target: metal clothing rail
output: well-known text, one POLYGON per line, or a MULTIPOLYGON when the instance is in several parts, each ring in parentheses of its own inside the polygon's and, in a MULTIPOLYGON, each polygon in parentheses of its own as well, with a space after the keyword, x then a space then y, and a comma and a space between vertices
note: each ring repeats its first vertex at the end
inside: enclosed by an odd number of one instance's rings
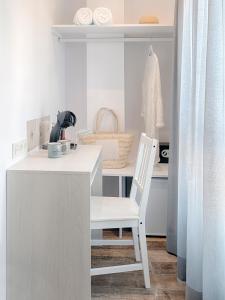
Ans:
POLYGON ((150 38, 64 38, 58 37, 58 39, 60 42, 67 43, 80 43, 103 42, 119 43, 124 42, 172 42, 174 41, 174 37, 166 38, 156 38, 158 37, 150 38))

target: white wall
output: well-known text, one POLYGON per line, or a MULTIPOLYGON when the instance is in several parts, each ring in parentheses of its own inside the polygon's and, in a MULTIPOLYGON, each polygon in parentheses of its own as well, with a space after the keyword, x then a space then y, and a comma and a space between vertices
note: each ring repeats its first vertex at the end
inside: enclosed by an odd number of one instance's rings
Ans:
POLYGON ((125 23, 138 23, 141 16, 156 16, 159 18, 159 22, 162 24, 172 25, 174 24, 174 20, 175 4, 176 0, 124 0, 125 2, 125 23))
POLYGON ((79 1, 61 0, 1 0, 0 5, 0 115, 0 221, 0 300, 5 300, 5 268, 4 264, 5 258, 5 210, 6 206, 5 195, 5 170, 11 163, 12 143, 20 140, 26 138, 26 121, 35 118, 50 114, 54 118, 57 110, 65 108, 64 73, 64 56, 63 45, 59 43, 52 37, 51 30, 51 25, 54 23, 70 22, 76 9, 80 6, 79 1))
POLYGON ((56 11, 56 19, 57 19, 59 24, 72 24, 72 23, 75 13, 79 8, 87 6, 86 5, 86 0, 57 0, 54 2, 60 2, 56 11))
POLYGON ((94 131, 96 122, 96 115, 100 108, 105 107, 112 109, 118 117, 119 131, 124 131, 125 127, 124 85, 124 42, 119 43, 88 43, 87 48, 87 128, 94 131))
MULTIPOLYGON (((85 43, 69 43, 66 47, 66 91, 67 109, 73 111, 77 118, 76 130, 87 128, 87 57, 86 53, 87 51, 85 43)), ((73 134, 74 130, 70 133, 73 134)))

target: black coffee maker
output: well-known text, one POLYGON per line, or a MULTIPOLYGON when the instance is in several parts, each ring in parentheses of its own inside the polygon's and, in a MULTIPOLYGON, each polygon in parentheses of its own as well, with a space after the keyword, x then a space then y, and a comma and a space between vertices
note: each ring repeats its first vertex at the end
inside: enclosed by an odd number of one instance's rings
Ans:
POLYGON ((57 118, 57 122, 53 128, 52 129, 50 136, 50 143, 57 142, 62 139, 65 139, 64 132, 65 134, 65 129, 72 126, 75 126, 76 122, 76 118, 75 114, 70 111, 66 111, 62 112, 58 112, 57 118))

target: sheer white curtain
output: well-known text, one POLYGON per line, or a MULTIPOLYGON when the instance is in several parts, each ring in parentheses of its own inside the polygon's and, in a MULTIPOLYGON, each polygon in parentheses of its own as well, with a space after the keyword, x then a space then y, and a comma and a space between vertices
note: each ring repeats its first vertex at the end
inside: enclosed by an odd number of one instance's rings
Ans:
POLYGON ((182 43, 181 51, 180 84, 179 137, 178 205, 178 273, 180 278, 187 280, 187 299, 225 300, 225 0, 181 0, 183 12, 182 33, 180 38, 182 43))

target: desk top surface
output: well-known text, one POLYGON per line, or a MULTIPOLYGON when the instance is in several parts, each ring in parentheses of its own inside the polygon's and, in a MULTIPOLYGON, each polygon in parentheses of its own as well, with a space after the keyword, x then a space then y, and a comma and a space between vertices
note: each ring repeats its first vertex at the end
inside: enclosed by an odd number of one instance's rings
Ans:
MULTIPOLYGON (((118 176, 125 177, 133 177, 134 173, 135 167, 134 163, 130 163, 128 166, 122 169, 103 169, 103 176, 116 177, 120 177, 118 176)), ((168 178, 168 164, 156 164, 158 165, 154 166, 153 174, 153 178, 168 178)))
POLYGON ((56 159, 48 158, 48 151, 44 150, 39 151, 29 154, 26 158, 9 168, 8 171, 13 171, 24 172, 28 171, 39 172, 53 172, 76 173, 92 173, 100 156, 101 152, 101 146, 97 146, 93 145, 94 146, 79 145, 76 150, 73 150, 68 154, 56 159))
MULTIPOLYGON (((31 153, 24 159, 10 167, 7 171, 17 171, 23 172, 27 171, 48 172, 80 173, 92 173, 99 158, 101 153, 101 146, 95 145, 79 145, 76 150, 72 150, 69 154, 62 156, 61 158, 53 159, 48 158, 48 152, 44 150, 39 151, 31 153)), ((126 168, 120 169, 103 169, 103 176, 124 176, 122 177, 130 176, 132 177, 134 173, 134 164, 129 164, 126 168)), ((168 178, 168 164, 159 164, 154 168, 153 177, 161 177, 168 178)))

